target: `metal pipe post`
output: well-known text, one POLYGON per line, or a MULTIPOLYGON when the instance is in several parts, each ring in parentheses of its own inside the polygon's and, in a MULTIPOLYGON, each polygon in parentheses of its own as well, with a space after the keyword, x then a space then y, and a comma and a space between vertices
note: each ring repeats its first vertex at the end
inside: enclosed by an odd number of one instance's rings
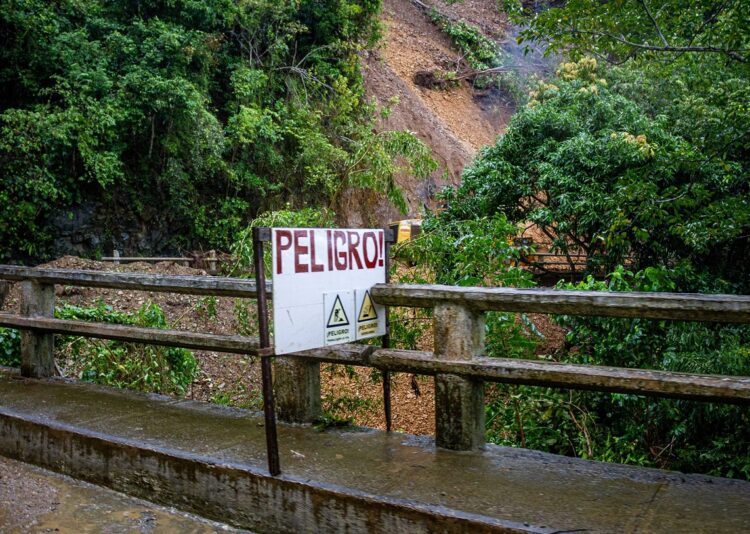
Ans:
MULTIPOLYGON (((392 428, 391 390, 391 378, 389 370, 383 370, 382 374, 383 382, 383 398, 387 432, 391 432, 392 428)), ((390 283, 390 252, 391 244, 395 242, 395 236, 392 229, 386 227, 384 236, 385 252, 385 282, 390 283)), ((389 310, 387 306, 385 309, 386 333, 382 338, 382 348, 390 348, 390 331, 389 310)))
MULTIPOLYGON (((257 309, 259 329, 259 343, 261 348, 270 348, 270 339, 264 263, 264 241, 270 241, 270 228, 253 228, 253 241, 254 263, 257 293, 257 309)), ((261 360, 262 370, 262 380, 267 451, 269 471, 272 476, 280 475, 280 467, 272 377, 272 372, 270 356, 263 356, 261 360)))

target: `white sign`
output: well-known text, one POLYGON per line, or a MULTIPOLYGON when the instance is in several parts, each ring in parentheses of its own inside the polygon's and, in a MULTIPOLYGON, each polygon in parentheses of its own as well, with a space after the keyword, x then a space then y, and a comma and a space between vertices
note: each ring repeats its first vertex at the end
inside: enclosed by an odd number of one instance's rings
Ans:
POLYGON ((374 284, 385 282, 385 235, 382 229, 361 230, 343 229, 305 229, 273 228, 272 235, 273 325, 275 354, 283 354, 385 335, 385 308, 372 301, 370 290, 374 284))

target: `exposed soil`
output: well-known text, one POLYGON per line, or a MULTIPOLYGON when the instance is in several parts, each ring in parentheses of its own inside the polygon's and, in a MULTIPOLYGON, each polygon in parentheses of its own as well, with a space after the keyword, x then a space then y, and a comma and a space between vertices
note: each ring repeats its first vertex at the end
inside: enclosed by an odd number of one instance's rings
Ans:
MULTIPOLYGON (((454 68, 460 61, 460 54, 452 48, 450 41, 422 11, 407 0, 385 0, 383 10, 383 19, 386 27, 385 44, 381 52, 383 62, 403 81, 410 92, 425 104, 430 113, 443 123, 449 132, 454 135, 472 157, 481 146, 494 143, 496 135, 504 130, 505 124, 491 125, 475 101, 473 89, 466 82, 448 90, 430 90, 417 86, 414 82, 414 76, 418 71, 454 68)), ((433 147, 438 154, 443 150, 439 141, 432 137, 433 147)))
MULTIPOLYGON (((323 404, 339 419, 351 421, 355 424, 385 430, 382 377, 380 372, 370 368, 335 365, 324 365, 321 370, 321 392, 323 404)), ((391 377, 392 428, 397 431, 423 435, 433 435, 435 430, 434 399, 434 381, 432 377, 410 375, 402 373, 394 373, 391 377)))
POLYGON ((479 28, 485 36, 500 42, 506 40, 507 30, 507 16, 500 11, 497 2, 485 0, 464 0, 452 3, 441 0, 421 0, 425 5, 437 9, 442 13, 464 21, 479 28))
MULTIPOLYGON (((434 207, 433 194, 447 184, 458 185, 464 167, 482 146, 494 144, 497 135, 504 131, 513 109, 497 105, 492 98, 474 90, 468 81, 461 81, 457 84, 439 84, 431 88, 423 87, 414 82, 419 72, 452 71, 461 60, 460 53, 452 48, 450 40, 436 27, 423 11, 409 0, 384 0, 381 18, 384 26, 384 37, 380 49, 362 52, 362 63, 367 98, 383 106, 392 106, 392 113, 379 125, 382 130, 405 130, 413 132, 429 146, 439 164, 439 169, 424 181, 407 175, 399 176, 396 182, 405 192, 409 206, 409 216, 419 216, 425 207, 434 207)), ((402 217, 394 208, 381 201, 362 197, 362 193, 350 192, 341 199, 339 207, 342 224, 360 224, 374 218, 380 225, 402 217)), ((491 37, 501 39, 504 29, 503 17, 493 2, 471 0, 450 6, 440 2, 438 7, 444 12, 447 8, 477 25, 491 37)))

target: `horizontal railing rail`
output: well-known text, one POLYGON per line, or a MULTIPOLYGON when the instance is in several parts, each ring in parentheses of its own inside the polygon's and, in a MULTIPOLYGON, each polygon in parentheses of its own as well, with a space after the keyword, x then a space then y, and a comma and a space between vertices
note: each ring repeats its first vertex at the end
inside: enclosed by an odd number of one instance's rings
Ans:
POLYGON ((191 257, 156 257, 134 256, 105 256, 100 258, 101 261, 110 262, 119 262, 126 263, 141 262, 154 263, 161 262, 182 263, 186 264, 195 261, 195 259, 191 257))
POLYGON ((257 337, 223 335, 164 329, 72 320, 65 320, 42 317, 29 317, 12 314, 0 313, 0 326, 20 329, 68 335, 75 335, 128 342, 222 352, 264 356, 272 354, 272 349, 260 349, 257 337))
MULTIPOLYGON (((528 289, 440 286, 396 284, 377 284, 370 292, 377 303, 390 306, 417 307, 433 307, 441 303, 461 304, 480 311, 494 311, 599 316, 743 323, 750 323, 750 296, 716 294, 595 292, 591 291, 570 291, 550 289, 528 289)), ((257 298, 256 281, 243 279, 203 276, 165 275, 55 269, 40 269, 12 266, 0 266, 0 279, 12 281, 30 280, 38 283, 114 289, 250 298, 257 298)), ((272 285, 269 281, 266 286, 268 295, 272 295, 272 285)))
POLYGON ((569 290, 465 287, 434 285, 380 284, 372 287, 371 294, 376 302, 389 306, 416 307, 426 308, 447 303, 465 306, 478 311, 496 311, 589 316, 599 316, 736 323, 750 323, 750 296, 719 294, 655 293, 584 291, 569 290))
POLYGON ((481 357, 470 360, 444 360, 436 359, 433 352, 376 348, 371 346, 355 345, 340 345, 322 349, 314 349, 294 355, 322 362, 373 367, 382 370, 427 375, 450 374, 489 382, 623 393, 660 397, 709 401, 736 404, 750 404, 750 377, 742 377, 715 375, 701 375, 665 371, 564 363, 518 359, 481 357))
MULTIPOLYGON (((168 275, 155 275, 147 273, 127 273, 103 271, 52 269, 39 269, 24 267, 0 265, 0 279, 12 281, 21 281, 28 280, 43 284, 69 285, 87 287, 158 292, 243 298, 257 298, 256 282, 253 280, 208 276, 168 275)), ((270 296, 272 286, 270 282, 265 285, 270 296)))

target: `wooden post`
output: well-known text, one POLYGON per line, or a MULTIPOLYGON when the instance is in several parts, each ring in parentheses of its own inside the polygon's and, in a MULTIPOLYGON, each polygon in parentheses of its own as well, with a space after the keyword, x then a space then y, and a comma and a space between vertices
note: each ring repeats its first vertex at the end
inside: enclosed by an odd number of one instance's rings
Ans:
POLYGON ((114 249, 113 252, 113 264, 115 265, 119 265, 120 263, 119 259, 120 257, 119 251, 116 249, 114 249))
MULTIPOLYGON (((483 382, 475 379, 465 378, 451 374, 435 374, 436 443, 438 447, 456 450, 471 450, 481 447, 484 443, 484 424, 485 420, 483 382)), ((484 335, 485 327, 483 314, 457 304, 438 304, 434 309, 434 354, 436 359, 451 360, 469 360, 481 356, 484 349, 484 335)))
MULTIPOLYGON (((21 374, 26 377, 41 378, 52 376, 54 372, 54 334, 24 330, 21 334, 21 374)), ((26 316, 33 317, 54 317, 54 284, 41 284, 30 281, 25 281, 21 283, 22 294, 21 313, 26 316)))
POLYGON ((274 363, 274 388, 276 396, 277 415, 281 421, 293 423, 312 423, 320 417, 321 410, 320 393, 320 363, 315 361, 292 357, 277 357, 274 363))
POLYGON ((1 308, 7 295, 9 290, 9 283, 5 281, 0 280, 0 306, 1 308))

